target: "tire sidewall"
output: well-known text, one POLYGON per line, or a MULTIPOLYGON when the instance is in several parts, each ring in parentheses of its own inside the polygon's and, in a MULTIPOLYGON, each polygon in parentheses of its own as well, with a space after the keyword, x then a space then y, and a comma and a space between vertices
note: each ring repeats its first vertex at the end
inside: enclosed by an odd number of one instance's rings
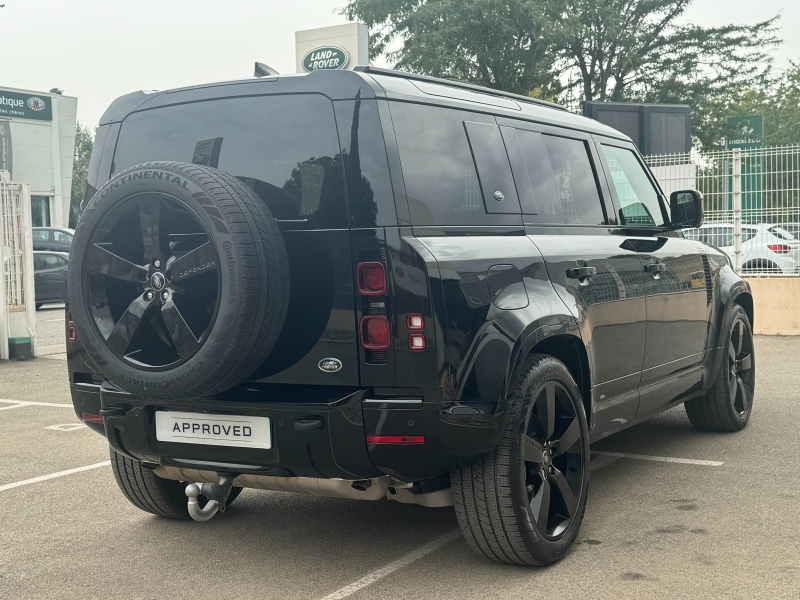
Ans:
POLYGON ((720 375, 723 379, 725 398, 725 406, 732 421, 738 424, 740 428, 744 427, 749 420, 752 410, 755 391, 756 360, 752 329, 747 313, 740 305, 734 304, 728 312, 727 322, 724 332, 722 354, 720 366, 720 375), (730 366, 728 360, 728 344, 730 344, 732 332, 736 322, 740 320, 744 322, 745 331, 750 341, 753 378, 753 393, 746 411, 741 416, 734 406, 735 397, 729 385, 730 366))
POLYGON ((93 362, 109 380, 125 389, 139 394, 153 396, 174 395, 197 385, 212 369, 225 350, 233 331, 237 316, 240 285, 240 253, 230 227, 202 187, 166 163, 146 163, 131 168, 117 175, 100 188, 88 204, 76 229, 70 256, 70 267, 68 275, 68 295, 72 316, 81 344, 93 362), (111 352, 107 347, 88 310, 88 298, 84 292, 84 261, 97 227, 112 208, 135 195, 154 192, 173 197, 191 209, 203 224, 216 248, 219 258, 220 292, 215 321, 202 346, 192 358, 174 368, 157 371, 146 371, 134 368, 111 352))
POLYGON ((587 421, 580 393, 569 371, 564 364, 552 357, 543 357, 527 374, 521 397, 514 399, 520 402, 516 418, 508 422, 511 429, 511 461, 509 474, 513 498, 513 506, 517 516, 517 521, 522 524, 522 538, 532 555, 549 557, 546 562, 555 562, 568 553, 576 538, 582 522, 588 496, 589 476, 589 439, 587 421), (564 385, 571 397, 575 411, 582 428, 583 456, 583 480, 576 510, 576 516, 558 539, 552 540, 541 536, 533 523, 526 487, 524 465, 520 443, 533 402, 548 381, 556 381, 564 385))

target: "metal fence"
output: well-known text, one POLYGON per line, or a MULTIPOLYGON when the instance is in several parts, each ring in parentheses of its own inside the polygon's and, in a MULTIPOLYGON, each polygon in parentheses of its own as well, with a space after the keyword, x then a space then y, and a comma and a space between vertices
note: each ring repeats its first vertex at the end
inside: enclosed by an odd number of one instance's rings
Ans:
POLYGON ((22 186, 0 178, 0 258, 2 262, 3 284, 0 288, 4 293, 8 312, 22 312, 26 310, 25 303, 26 299, 23 212, 23 199, 22 186))
POLYGON ((704 153, 695 152, 679 154, 647 156, 646 160, 665 193, 691 188, 700 190, 704 194, 705 222, 701 229, 684 231, 687 237, 708 243, 728 254, 738 272, 753 275, 800 275, 800 145, 750 149, 737 149, 704 153))

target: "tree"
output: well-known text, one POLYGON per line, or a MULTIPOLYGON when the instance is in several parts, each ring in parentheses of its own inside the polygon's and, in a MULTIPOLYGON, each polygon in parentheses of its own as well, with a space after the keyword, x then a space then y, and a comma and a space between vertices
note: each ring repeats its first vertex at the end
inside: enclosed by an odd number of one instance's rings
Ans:
POLYGON ((693 126, 703 147, 716 141, 718 124, 712 117, 716 105, 743 89, 768 86, 771 61, 768 51, 780 41, 776 36, 778 17, 750 25, 725 25, 709 29, 681 22, 682 15, 693 0, 351 0, 342 12, 350 19, 358 19, 370 26, 372 55, 385 54, 399 68, 425 74, 456 78, 499 89, 538 96, 562 94, 560 99, 580 111, 580 101, 640 101, 690 104, 693 109, 693 126), (391 45, 400 41, 400 49, 388 51, 391 45))
POLYGON ((752 83, 762 77, 772 60, 766 51, 780 42, 775 35, 778 16, 753 25, 727 25, 712 28, 680 23, 679 19, 693 0, 554 0, 550 5, 550 18, 555 26, 551 41, 566 70, 578 73, 583 100, 620 101, 697 93, 718 91, 720 87, 752 83))
POLYGON ((69 227, 74 228, 80 216, 80 205, 84 198, 86 191, 89 162, 94 142, 94 134, 89 128, 83 126, 77 121, 76 129, 73 170, 71 192, 69 227))
POLYGON ((535 90, 538 95, 552 95, 560 86, 546 34, 549 24, 546 8, 549 0, 369 0, 350 0, 342 12, 351 20, 360 20, 371 28, 370 52, 374 57, 385 53, 395 64, 395 68, 428 75, 458 79, 496 89, 525 94, 535 90), (403 44, 396 52, 387 50, 398 41, 403 44))

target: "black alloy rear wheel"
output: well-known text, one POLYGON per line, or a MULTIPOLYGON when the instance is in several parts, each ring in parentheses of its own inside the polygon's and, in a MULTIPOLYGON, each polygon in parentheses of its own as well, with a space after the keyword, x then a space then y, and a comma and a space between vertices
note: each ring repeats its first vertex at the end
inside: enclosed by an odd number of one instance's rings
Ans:
POLYGON ((589 479, 589 442, 587 422, 579 390, 565 365, 553 357, 533 354, 527 359, 517 386, 505 432, 498 447, 483 460, 453 473, 451 479, 455 509, 463 534, 475 551, 495 561, 513 564, 542 565, 553 563, 566 555, 576 538, 585 512, 589 479))
POLYGON ((80 342, 99 371, 122 389, 147 397, 185 398, 218 394, 239 383, 264 361, 273 348, 283 324, 289 299, 289 269, 283 240, 275 220, 262 200, 239 180, 218 170, 198 165, 164 162, 139 165, 117 175, 98 191, 85 210, 75 234, 68 277, 70 308, 80 342))

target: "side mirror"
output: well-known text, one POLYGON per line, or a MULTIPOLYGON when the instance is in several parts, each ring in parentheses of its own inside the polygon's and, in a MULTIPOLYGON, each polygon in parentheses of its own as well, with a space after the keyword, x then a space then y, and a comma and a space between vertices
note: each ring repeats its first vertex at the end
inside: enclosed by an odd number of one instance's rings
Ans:
POLYGON ((696 190, 685 190, 670 193, 670 205, 672 222, 674 229, 693 228, 699 228, 704 222, 703 197, 702 193, 696 190))

